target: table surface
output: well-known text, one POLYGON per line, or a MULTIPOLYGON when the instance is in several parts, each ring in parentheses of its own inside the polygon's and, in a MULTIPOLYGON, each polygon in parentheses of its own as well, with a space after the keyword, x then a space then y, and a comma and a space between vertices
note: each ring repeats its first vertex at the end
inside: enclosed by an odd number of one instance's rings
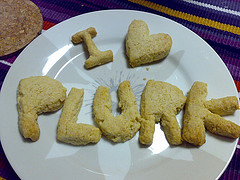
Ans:
MULTIPOLYGON (((218 1, 204 0, 184 0, 180 1, 172 0, 165 1, 147 0, 85 0, 32 0, 39 8, 43 16, 43 30, 46 30, 59 23, 72 17, 82 14, 94 11, 110 9, 127 9, 144 11, 160 15, 173 20, 183 25, 193 31, 201 37, 216 51, 228 68, 233 78, 239 93, 240 91, 240 0, 222 0, 218 1)), ((240 179, 240 142, 239 140, 234 155, 227 168, 220 178, 221 179, 240 179)), ((0 146, 0 176, 6 179, 19 179, 9 163, 5 155, 1 145, 0 146)), ((0 89, 8 71, 21 51, 20 51, 9 57, 0 58, 0 89)))

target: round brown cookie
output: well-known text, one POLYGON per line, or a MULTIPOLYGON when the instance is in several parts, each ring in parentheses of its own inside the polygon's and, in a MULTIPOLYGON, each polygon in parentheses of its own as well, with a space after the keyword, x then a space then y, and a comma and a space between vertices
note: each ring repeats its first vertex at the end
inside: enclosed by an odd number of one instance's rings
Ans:
POLYGON ((21 49, 31 42, 34 38, 40 34, 42 29, 43 24, 43 20, 42 15, 38 7, 34 3, 29 0, 20 0, 22 1, 14 0, 0 0, 0 43, 1 41, 0 48, 0 56, 4 56, 12 53, 17 51, 21 49))

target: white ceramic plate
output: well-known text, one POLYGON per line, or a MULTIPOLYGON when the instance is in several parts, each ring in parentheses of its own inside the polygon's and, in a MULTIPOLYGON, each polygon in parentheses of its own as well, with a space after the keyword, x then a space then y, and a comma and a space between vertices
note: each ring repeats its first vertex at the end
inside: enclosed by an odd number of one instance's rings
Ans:
MULTIPOLYGON (((1 142, 7 157, 17 174, 23 179, 158 179, 214 179, 220 176, 225 169, 233 154, 238 140, 232 140, 207 133, 207 142, 199 148, 194 147, 185 143, 176 147, 169 146, 159 125, 156 125, 153 144, 149 147, 143 147, 138 142, 138 133, 133 139, 124 143, 114 144, 103 137, 97 145, 73 146, 56 142, 56 136, 57 124, 60 116, 61 110, 55 113, 40 115, 38 120, 41 131, 40 138, 37 142, 30 142, 23 139, 18 130, 18 118, 16 96, 16 90, 20 79, 38 75, 47 75, 60 81, 69 91, 71 87, 84 88, 85 92, 83 106, 79 115, 79 122, 94 124, 92 116, 92 102, 96 88, 100 85, 110 87, 113 101, 113 110, 117 113, 117 98, 116 93, 119 83, 125 80, 130 80, 139 105, 142 91, 147 81, 151 79, 165 81, 175 85, 182 89, 185 95, 196 80, 208 83, 208 98, 217 98, 232 95, 237 96, 237 91, 231 76, 221 59, 206 42, 189 30, 181 25, 163 17, 143 12, 124 10, 109 10, 85 14, 70 19, 57 25, 36 38, 19 56, 11 68, 3 84, 0 102, 0 118, 1 142), (129 24, 135 19, 142 19, 148 24, 151 34, 161 32, 170 34, 173 40, 173 45, 170 53, 166 59, 160 62, 136 68, 130 68, 125 53, 124 44, 129 24), (91 26, 95 27, 98 33, 94 40, 100 50, 112 49, 114 56, 114 62, 89 70, 84 69, 84 62, 89 56, 81 44, 74 47, 70 40, 72 35, 91 26)), ((233 115, 225 118, 238 123, 239 117, 239 110, 233 115)), ((182 112, 176 117, 182 126, 182 112)))

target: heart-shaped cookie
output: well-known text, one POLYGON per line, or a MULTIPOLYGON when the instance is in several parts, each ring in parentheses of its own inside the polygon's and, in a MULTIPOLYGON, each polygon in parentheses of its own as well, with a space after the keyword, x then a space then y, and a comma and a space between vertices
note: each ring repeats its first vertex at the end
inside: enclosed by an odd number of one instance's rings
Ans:
POLYGON ((163 33, 153 34, 154 35, 149 35, 149 30, 147 25, 144 21, 140 20, 133 20, 129 27, 128 32, 126 39, 126 53, 129 59, 129 62, 132 67, 140 66, 140 65, 148 63, 162 59, 168 55, 170 51, 172 45, 172 41, 171 37, 167 34, 163 33))

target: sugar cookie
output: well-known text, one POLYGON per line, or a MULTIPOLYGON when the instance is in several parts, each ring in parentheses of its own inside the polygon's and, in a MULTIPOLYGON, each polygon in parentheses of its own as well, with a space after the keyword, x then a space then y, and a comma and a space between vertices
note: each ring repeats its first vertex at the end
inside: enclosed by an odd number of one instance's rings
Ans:
POLYGON ((138 111, 137 103, 129 81, 125 81, 120 83, 118 91, 119 102, 119 106, 123 112, 115 118, 111 112, 112 110, 112 103, 109 88, 101 86, 99 86, 95 94, 93 105, 93 109, 96 122, 103 133, 107 138, 115 142, 124 142, 134 137, 140 127, 140 123, 139 122, 141 117, 138 111))
POLYGON ((102 65, 113 61, 113 54, 111 50, 104 51, 100 51, 96 46, 92 39, 92 38, 96 36, 97 32, 96 32, 95 28, 91 27, 87 29, 79 32, 72 36, 72 42, 76 44, 76 43, 80 43, 83 41, 84 41, 88 48, 88 53, 89 51, 90 56, 85 62, 85 66, 87 69, 92 68, 96 66, 102 65))
POLYGON ((168 34, 162 33, 157 34, 149 35, 149 30, 147 25, 144 21, 140 20, 134 20, 130 25, 128 31, 128 33, 126 39, 126 53, 129 59, 129 62, 132 67, 134 67, 138 66, 165 58, 169 53, 172 45, 172 40, 170 36, 168 34))
POLYGON ((37 121, 38 115, 45 112, 56 111, 62 107, 66 97, 66 88, 64 88, 60 82, 56 80, 46 76, 34 76, 36 77, 31 77, 23 79, 19 82, 17 93, 18 111, 19 116, 18 123, 20 132, 24 138, 29 138, 33 141, 38 141, 40 134, 40 130, 37 121))
POLYGON ((174 145, 178 145, 182 143, 181 133, 181 129, 178 123, 176 118, 176 114, 182 109, 185 103, 186 99, 181 90, 177 87, 166 82, 150 80, 147 83, 145 88, 142 94, 141 107, 141 115, 144 120, 141 122, 141 126, 139 140, 141 144, 151 145, 153 140, 153 136, 155 125, 155 123, 160 122, 167 139, 169 143, 174 145))
POLYGON ((183 132, 182 136, 184 140, 194 145, 200 146, 206 142, 206 137, 205 128, 212 133, 219 135, 235 138, 239 137, 240 131, 240 126, 230 121, 224 119, 220 115, 232 114, 235 110, 239 108, 238 101, 235 97, 229 97, 207 101, 206 99, 207 93, 207 84, 202 82, 196 81, 192 86, 188 94, 185 109, 183 127, 183 132), (226 103, 224 106, 224 102, 226 103))
POLYGON ((78 115, 82 105, 84 93, 83 89, 72 88, 66 100, 65 101, 60 119, 58 123, 58 128, 57 139, 62 142, 71 144, 76 145, 85 145, 89 143, 97 143, 100 139, 102 134, 99 128, 96 128, 95 126, 87 124, 80 123, 76 123, 78 119, 78 115))

